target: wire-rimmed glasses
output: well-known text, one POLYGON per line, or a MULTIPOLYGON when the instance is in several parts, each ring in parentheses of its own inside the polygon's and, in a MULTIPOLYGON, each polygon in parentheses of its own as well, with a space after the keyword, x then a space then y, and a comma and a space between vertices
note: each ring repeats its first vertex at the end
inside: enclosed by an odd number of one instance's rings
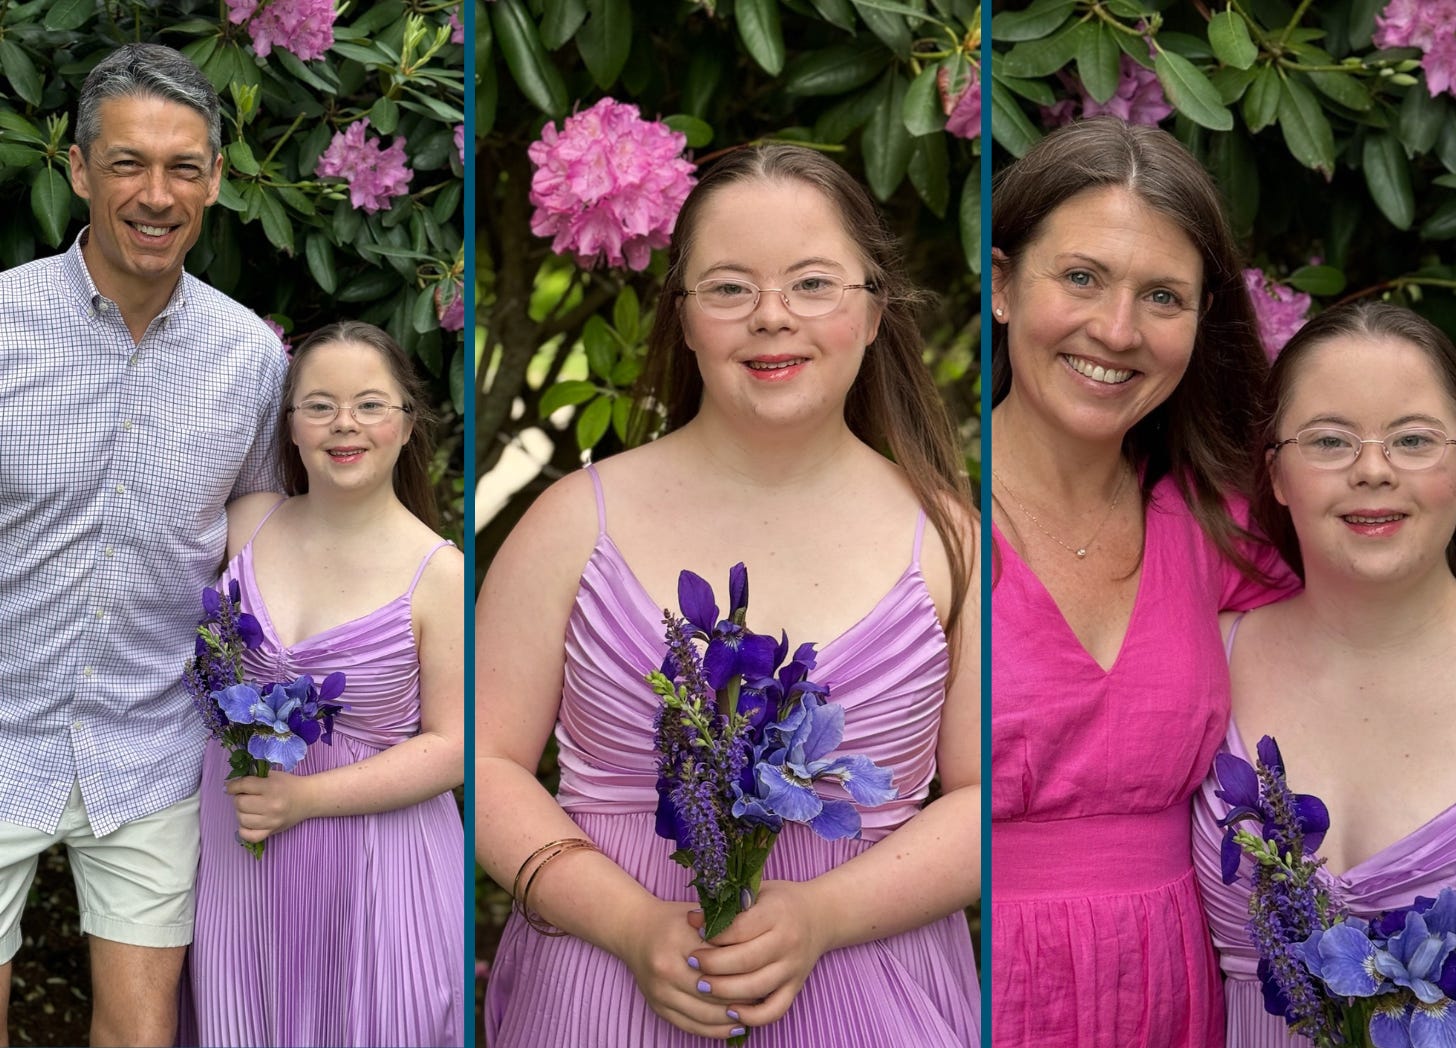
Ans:
POLYGON ((1444 431, 1428 427, 1413 427, 1395 431, 1380 439, 1363 439, 1351 431, 1330 427, 1311 427, 1298 431, 1293 437, 1270 444, 1269 449, 1277 453, 1284 446, 1292 444, 1296 446, 1303 461, 1317 469, 1334 471, 1347 468, 1357 461, 1365 446, 1372 444, 1380 446, 1387 460, 1393 467, 1409 472, 1431 469, 1441 462, 1449 445, 1456 444, 1444 431))
POLYGON ((846 291, 858 289, 874 290, 874 285, 869 283, 848 284, 835 277, 821 274, 807 274, 798 277, 782 288, 760 288, 750 281, 734 278, 712 278, 699 282, 693 289, 682 292, 695 297, 699 307, 706 315, 716 319, 732 320, 746 318, 757 308, 762 293, 779 293, 787 311, 800 318, 810 319, 828 315, 839 307, 846 291))
POLYGON ((288 409, 290 414, 294 414, 309 424, 321 426, 331 424, 337 417, 341 409, 346 409, 360 426, 372 426, 383 422, 393 410, 408 414, 413 412, 410 407, 390 404, 382 399, 372 398, 349 404, 340 404, 321 398, 311 398, 288 409))

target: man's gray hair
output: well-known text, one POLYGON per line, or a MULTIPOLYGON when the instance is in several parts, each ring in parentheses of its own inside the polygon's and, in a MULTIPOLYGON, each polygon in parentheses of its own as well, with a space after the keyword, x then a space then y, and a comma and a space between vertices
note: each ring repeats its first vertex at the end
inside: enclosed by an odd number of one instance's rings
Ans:
POLYGON ((117 48, 91 71, 83 85, 78 106, 74 139, 83 156, 89 160, 89 148, 101 133, 100 104, 109 99, 134 96, 154 97, 186 106, 202 115, 208 127, 208 142, 213 160, 219 155, 221 147, 221 122, 218 97, 210 81, 190 59, 172 48, 160 44, 130 43, 117 48))

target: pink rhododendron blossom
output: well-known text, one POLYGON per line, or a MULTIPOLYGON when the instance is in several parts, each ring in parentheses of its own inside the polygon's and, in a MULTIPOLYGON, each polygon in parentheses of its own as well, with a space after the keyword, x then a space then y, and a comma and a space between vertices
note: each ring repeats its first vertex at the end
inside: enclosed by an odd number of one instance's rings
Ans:
POLYGON ((464 162, 464 125, 460 124, 455 127, 453 133, 454 140, 462 165, 464 162))
POLYGON ((1421 64, 1426 76, 1427 90, 1433 97, 1441 92, 1456 95, 1456 63, 1456 23, 1444 36, 1436 39, 1423 55, 1421 64))
POLYGON ((642 120, 637 106, 604 98, 591 107, 565 119, 559 132, 553 122, 544 127, 541 138, 527 150, 536 169, 531 184, 532 231, 536 236, 553 237, 552 250, 560 255, 573 254, 581 266, 590 267, 603 258, 608 265, 644 270, 654 248, 666 248, 680 207, 694 183, 694 166, 681 156, 686 137, 659 122, 642 120))
POLYGON ((451 11, 448 17, 448 23, 452 29, 450 42, 454 44, 463 44, 465 41, 465 36, 464 27, 456 11, 451 11))
POLYGON ((948 70, 943 67, 937 72, 937 84, 947 118, 946 132, 968 139, 979 137, 981 130, 981 91, 978 69, 972 64, 967 81, 954 96, 948 70))
POLYGON ((304 61, 321 58, 333 44, 333 26, 336 14, 332 0, 257 0, 227 0, 229 22, 240 25, 246 22, 255 52, 261 57, 267 57, 275 46, 286 49, 304 61))
POLYGON ((1057 75, 1075 96, 1066 98, 1052 106, 1042 108, 1043 123, 1047 126, 1060 126, 1076 119, 1107 115, 1115 116, 1130 124, 1156 125, 1174 112, 1173 107, 1168 103, 1155 73, 1124 54, 1121 58, 1119 83, 1112 97, 1100 104, 1088 93, 1079 78, 1070 73, 1061 72, 1057 75))
POLYGON ((448 284, 437 284, 433 295, 440 328, 449 331, 461 331, 464 326, 464 305, 463 284, 453 281, 448 284))
POLYGON ((292 347, 286 336, 286 332, 284 328, 270 317, 264 315, 262 318, 264 322, 279 338, 283 352, 287 355, 291 355, 292 347))
POLYGON ((352 124, 343 132, 336 134, 318 161, 316 172, 319 176, 344 178, 349 184, 351 204, 370 213, 388 209, 393 198, 407 192, 412 173, 407 166, 405 151, 405 138, 399 135, 388 148, 381 149, 379 138, 366 138, 367 117, 352 124))
POLYGON ((1373 41, 1379 48, 1415 47, 1423 51, 1421 66, 1426 76, 1428 92, 1433 96, 1443 92, 1456 95, 1456 0, 1391 0, 1377 16, 1373 41))
POLYGON ((1296 291, 1287 285, 1277 284, 1270 280, 1261 269, 1244 269, 1244 279, 1257 319, 1260 341, 1271 361, 1303 324, 1311 304, 1311 295, 1296 291))

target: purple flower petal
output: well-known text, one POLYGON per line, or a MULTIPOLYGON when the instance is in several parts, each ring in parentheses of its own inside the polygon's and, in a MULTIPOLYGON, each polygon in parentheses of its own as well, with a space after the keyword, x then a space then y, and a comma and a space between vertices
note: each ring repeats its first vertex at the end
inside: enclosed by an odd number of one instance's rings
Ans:
POLYGON ((1448 1000, 1415 1005, 1409 1020, 1410 1037, 1413 1048, 1456 1048, 1456 1004, 1448 1000))
POLYGON ((703 658, 704 676, 710 688, 715 692, 725 688, 736 671, 738 658, 736 651, 721 639, 715 638, 709 644, 703 658))
POLYGON ((883 804, 898 797, 898 790, 892 785, 892 774, 890 769, 877 765, 868 757, 861 755, 851 755, 837 759, 822 769, 816 777, 834 778, 841 782, 847 791, 859 805, 870 806, 883 804))
POLYGON ((231 724, 246 725, 254 722, 253 709, 262 700, 259 691, 251 685, 237 684, 211 693, 212 697, 231 724))
POLYGON ((1214 794, 1232 807, 1258 809, 1260 804, 1260 791, 1256 772, 1248 762, 1227 753, 1218 753, 1214 759, 1214 769, 1220 787, 1214 794))
POLYGON ((346 683, 346 675, 342 672, 334 672, 325 677, 319 688, 319 701, 326 702, 338 697, 344 691, 346 683))
POLYGON ((248 743, 248 752, 253 757, 279 766, 285 771, 291 771, 302 759, 306 752, 307 747, 304 741, 291 733, 277 734, 270 731, 252 735, 248 743))
POLYGON ((711 587, 705 580, 691 571, 683 570, 680 574, 678 587, 679 605, 683 615, 688 621, 705 635, 712 634, 718 617, 718 610, 711 587))
POLYGON ((1277 743, 1271 736, 1265 735, 1259 741, 1257 745, 1258 759, 1265 767, 1281 776, 1285 775, 1285 767, 1277 743))
POLYGON ((1330 817, 1326 804, 1316 796, 1296 794, 1294 798, 1295 813, 1304 837, 1304 850, 1309 854, 1317 851, 1330 825, 1330 817))
POLYGON ((747 679, 766 677, 772 674, 774 650, 776 646, 774 639, 766 635, 748 634, 743 637, 739 645, 737 663, 737 671, 747 679))
POLYGON ((748 600, 748 576, 744 563, 740 562, 730 569, 729 581, 730 597, 730 617, 747 608, 748 600))
POLYGON ((241 588, 238 580, 233 579, 229 581, 228 592, 230 601, 235 605, 241 603, 241 588))
POLYGON ((1237 880, 1238 870, 1242 860, 1243 852, 1241 848, 1234 839, 1234 831, 1230 829, 1225 832, 1220 848, 1221 876, 1224 884, 1233 884, 1237 880))
POLYGON ((236 620, 236 629, 246 648, 250 650, 255 649, 263 643, 263 632, 257 619, 249 613, 240 613, 236 620))
POLYGON ((306 745, 310 745, 318 739, 321 733, 321 726, 317 721, 305 716, 302 710, 295 710, 288 718, 289 730, 303 740, 306 745))
POLYGON ((853 804, 843 800, 832 799, 824 801, 822 811, 808 823, 817 835, 827 840, 858 838, 861 832, 861 818, 853 804))
POLYGON ((1321 970, 1317 973, 1331 990, 1342 996, 1370 997, 1377 993, 1381 981, 1374 977, 1370 964, 1377 950, 1362 931, 1340 923, 1324 931, 1317 941, 1321 970))
POLYGON ((783 767, 760 763, 756 768, 756 777, 759 788, 757 792, 767 808, 789 821, 808 823, 822 811, 824 803, 813 790, 802 785, 794 778, 787 775, 783 767))
POLYGON ((1410 1010, 1408 1006, 1392 1000, 1378 1004, 1370 1020, 1369 1031, 1373 1048, 1413 1048, 1410 1032, 1410 1010))
POLYGON ((790 743, 790 766, 805 778, 813 778, 808 765, 819 760, 838 746, 842 739, 844 726, 844 709, 836 704, 826 704, 809 710, 796 730, 790 743))
POLYGON ((210 588, 203 588, 201 595, 203 608, 206 618, 211 619, 218 617, 221 607, 221 599, 218 592, 210 588))

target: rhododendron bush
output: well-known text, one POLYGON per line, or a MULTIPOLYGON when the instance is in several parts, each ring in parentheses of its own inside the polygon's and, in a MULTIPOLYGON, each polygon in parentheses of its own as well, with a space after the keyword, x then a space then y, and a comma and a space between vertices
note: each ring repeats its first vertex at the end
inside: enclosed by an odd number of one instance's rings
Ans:
POLYGON ((1274 354, 1313 313, 1344 298, 1382 296, 1413 307, 1456 335, 1456 166, 1456 4, 1448 0, 1335 0, 1318 3, 1158 3, 1141 0, 1035 0, 999 11, 992 20, 993 167, 999 168, 1024 153, 1048 130, 1074 119, 1109 114, 1133 123, 1163 126, 1204 161, 1223 191, 1231 223, 1251 267, 1245 274, 1266 350, 1274 354))

